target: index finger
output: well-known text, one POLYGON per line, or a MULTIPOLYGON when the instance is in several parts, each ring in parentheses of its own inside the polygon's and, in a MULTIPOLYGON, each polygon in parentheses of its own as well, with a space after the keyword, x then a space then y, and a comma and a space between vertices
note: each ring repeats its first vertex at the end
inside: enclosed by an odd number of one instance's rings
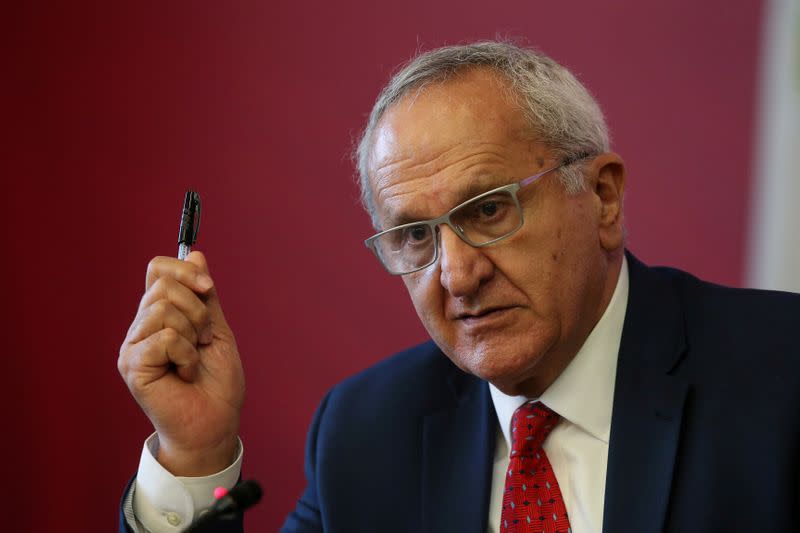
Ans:
POLYGON ((149 289, 156 280, 163 277, 171 277, 196 292, 206 294, 213 286, 213 281, 208 274, 195 264, 189 261, 183 261, 173 257, 157 256, 149 262, 147 269, 145 290, 149 289))

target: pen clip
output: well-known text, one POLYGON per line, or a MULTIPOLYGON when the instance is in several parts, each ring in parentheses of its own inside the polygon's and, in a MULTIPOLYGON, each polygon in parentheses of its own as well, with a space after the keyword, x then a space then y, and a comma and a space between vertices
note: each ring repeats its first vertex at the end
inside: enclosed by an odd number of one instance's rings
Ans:
POLYGON ((185 195, 179 231, 179 239, 178 244, 184 244, 191 246, 195 244, 199 230, 201 215, 201 202, 199 194, 196 191, 188 190, 185 195))

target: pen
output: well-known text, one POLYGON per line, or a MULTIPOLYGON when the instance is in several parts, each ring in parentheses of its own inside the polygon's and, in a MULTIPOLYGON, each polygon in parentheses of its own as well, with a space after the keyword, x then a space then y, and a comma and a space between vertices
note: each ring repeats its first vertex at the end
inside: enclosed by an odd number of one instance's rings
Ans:
POLYGON ((191 246, 196 242, 199 228, 201 213, 201 203, 199 193, 188 189, 185 195, 179 229, 178 250, 178 259, 184 260, 191 250, 191 246))

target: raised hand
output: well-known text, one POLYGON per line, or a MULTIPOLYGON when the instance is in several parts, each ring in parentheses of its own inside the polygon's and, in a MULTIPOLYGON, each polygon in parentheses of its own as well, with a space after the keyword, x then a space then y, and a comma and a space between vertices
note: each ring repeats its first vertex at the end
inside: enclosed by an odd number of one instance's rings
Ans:
POLYGON ((229 466, 234 459, 241 407, 244 395, 244 376, 234 336, 225 319, 203 253, 190 252, 185 261, 167 257, 156 257, 147 265, 146 290, 120 351, 118 368, 130 391, 156 429, 159 439, 158 461, 174 475, 195 477, 212 474, 229 466))

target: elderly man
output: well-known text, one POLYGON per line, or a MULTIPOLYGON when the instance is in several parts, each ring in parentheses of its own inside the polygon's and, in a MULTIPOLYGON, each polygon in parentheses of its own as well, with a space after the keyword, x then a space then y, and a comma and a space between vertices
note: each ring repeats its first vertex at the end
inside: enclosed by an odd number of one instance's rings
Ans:
MULTIPOLYGON (((626 177, 623 159, 610 151, 603 114, 588 92, 568 71, 544 55, 503 43, 492 42, 438 49, 418 56, 390 81, 375 104, 358 151, 363 199, 378 233, 365 241, 388 273, 401 276, 421 320, 433 341, 399 354, 334 387, 321 403, 309 433, 306 462, 307 488, 282 529, 287 532, 343 531, 574 532, 796 531, 800 526, 800 349, 791 334, 800 326, 800 296, 716 287, 677 270, 648 268, 624 250, 623 199, 626 177)), ((236 482, 242 458, 237 433, 244 381, 233 336, 224 319, 202 254, 193 253, 186 262, 157 257, 149 265, 146 294, 121 350, 119 370, 158 432, 146 442, 138 477, 125 494, 122 526, 172 532, 185 526, 210 504, 212 486, 236 482)))

